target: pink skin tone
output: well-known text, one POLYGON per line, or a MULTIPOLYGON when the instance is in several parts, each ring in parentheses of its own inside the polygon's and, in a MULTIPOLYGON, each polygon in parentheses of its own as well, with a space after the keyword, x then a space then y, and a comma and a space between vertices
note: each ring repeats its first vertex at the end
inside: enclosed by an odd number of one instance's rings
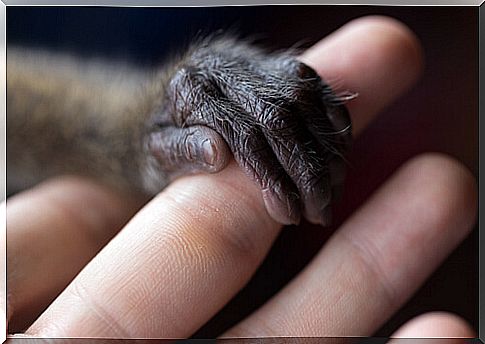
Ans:
MULTIPOLYGON (((11 332, 14 324, 28 325, 27 335, 49 337, 188 337, 220 310, 247 282, 264 258, 281 228, 266 212, 260 190, 233 163, 219 174, 207 174, 180 178, 137 212, 143 201, 129 199, 87 180, 71 177, 54 179, 8 201, 8 316, 11 332), (46 311, 38 317, 37 312, 46 307, 46 311)), ((383 324, 412 294, 440 263, 467 235, 475 222, 477 202, 476 184, 472 175, 457 161, 441 154, 427 154, 415 158, 405 164, 359 209, 347 219, 308 266, 267 303, 222 336, 228 337, 281 336, 369 336, 383 324)), ((394 100, 416 81, 422 69, 422 55, 418 41, 406 27, 392 19, 383 17, 366 17, 352 21, 314 46, 301 57, 328 81, 338 79, 340 87, 360 93, 348 106, 357 136, 379 111, 394 100)), ((413 320, 396 332, 398 337, 435 336, 474 336, 473 331, 462 320, 451 314, 431 313, 413 320)))

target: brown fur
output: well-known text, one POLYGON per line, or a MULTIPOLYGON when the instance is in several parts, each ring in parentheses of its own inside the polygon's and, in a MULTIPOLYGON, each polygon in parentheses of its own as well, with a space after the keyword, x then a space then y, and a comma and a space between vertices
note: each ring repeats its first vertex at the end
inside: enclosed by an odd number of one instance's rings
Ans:
POLYGON ((7 181, 9 192, 27 187, 49 176, 66 173, 82 174, 100 179, 108 183, 125 188, 140 189, 142 182, 139 178, 141 144, 141 135, 149 113, 146 104, 149 100, 150 77, 149 73, 121 63, 109 63, 97 60, 80 61, 70 56, 17 48, 9 48, 7 58, 7 181), (141 90, 146 93, 141 96, 141 90))

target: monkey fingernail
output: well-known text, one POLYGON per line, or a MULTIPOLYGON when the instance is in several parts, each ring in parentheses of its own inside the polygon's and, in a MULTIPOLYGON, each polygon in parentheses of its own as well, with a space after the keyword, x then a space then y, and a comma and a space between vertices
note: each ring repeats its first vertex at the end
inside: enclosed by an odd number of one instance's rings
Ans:
POLYGON ((207 139, 203 141, 202 146, 202 152, 204 160, 207 165, 214 166, 217 160, 217 149, 214 143, 209 139, 207 139))
POLYGON ((156 168, 169 173, 175 172, 177 175, 202 171, 212 173, 222 170, 230 160, 231 154, 224 140, 212 129, 202 126, 194 126, 187 128, 165 127, 156 132, 149 134, 147 142, 147 149, 151 156, 155 157, 158 163, 158 167, 152 166, 152 168, 156 168))

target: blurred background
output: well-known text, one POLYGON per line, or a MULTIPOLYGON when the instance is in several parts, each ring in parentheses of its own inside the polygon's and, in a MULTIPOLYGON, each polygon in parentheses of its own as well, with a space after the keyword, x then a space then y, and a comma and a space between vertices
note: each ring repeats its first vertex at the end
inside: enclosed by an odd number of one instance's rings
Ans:
MULTIPOLYGON (((477 177, 478 167, 478 7, 324 6, 267 6, 202 8, 126 8, 92 7, 7 7, 7 46, 20 45, 74 53, 86 57, 97 56, 127 60, 139 65, 156 66, 175 49, 188 43, 195 34, 202 35, 218 30, 231 30, 256 39, 257 43, 270 49, 290 47, 297 43, 303 47, 308 47, 352 19, 365 15, 376 14, 387 15, 401 20, 415 32, 423 44, 427 62, 423 77, 417 85, 402 98, 384 111, 355 142, 344 196, 336 209, 334 229, 327 230, 304 223, 298 227, 286 226, 268 256, 251 281, 228 305, 197 333, 194 337, 213 337, 238 321, 255 309, 276 292, 307 264, 325 242, 333 230, 361 204, 396 169, 408 159, 422 152, 435 151, 448 153, 464 163, 477 177)), ((477 227, 468 239, 453 253, 416 294, 375 336, 387 336, 408 319, 423 312, 439 310, 457 313, 478 328, 478 232, 477 227)))

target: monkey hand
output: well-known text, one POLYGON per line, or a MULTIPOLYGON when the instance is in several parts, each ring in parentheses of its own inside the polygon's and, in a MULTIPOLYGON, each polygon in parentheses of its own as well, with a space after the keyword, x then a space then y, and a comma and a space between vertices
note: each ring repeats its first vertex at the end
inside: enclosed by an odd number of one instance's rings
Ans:
POLYGON ((311 68, 296 59, 294 54, 290 52, 267 54, 252 46, 243 42, 225 38, 205 39, 193 46, 178 62, 163 89, 162 101, 151 116, 156 128, 149 134, 148 145, 150 152, 159 165, 159 169, 173 176, 201 171, 217 172, 225 167, 229 160, 231 151, 236 161, 246 174, 260 186, 268 214, 282 224, 297 224, 302 214, 308 221, 325 225, 330 222, 330 204, 343 180, 344 168, 343 154, 351 142, 351 126, 349 116, 341 101, 311 68))

